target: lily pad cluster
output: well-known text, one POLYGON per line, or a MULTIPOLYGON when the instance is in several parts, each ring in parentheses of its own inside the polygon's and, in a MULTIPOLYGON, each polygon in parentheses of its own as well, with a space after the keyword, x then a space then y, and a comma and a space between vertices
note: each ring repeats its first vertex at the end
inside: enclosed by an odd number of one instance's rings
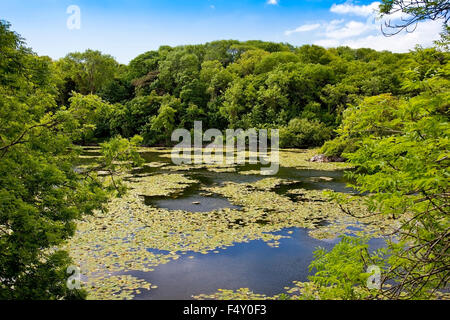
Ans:
POLYGON ((296 149, 283 149, 279 151, 280 165, 287 167, 291 167, 301 169, 307 169, 318 170, 331 171, 349 169, 353 167, 349 164, 344 162, 327 162, 329 163, 311 162, 310 159, 319 152, 317 149, 300 150, 296 149))
MULTIPOLYGON (((292 287, 284 287, 285 292, 272 296, 268 296, 263 294, 259 294, 254 292, 248 288, 240 288, 236 290, 218 289, 214 294, 204 294, 194 295, 193 298, 197 300, 320 300, 319 288, 315 283, 307 281, 306 282, 294 281, 292 287)), ((433 294, 434 299, 441 300, 450 300, 450 293, 446 292, 440 292, 438 291, 433 294)), ((366 290, 362 287, 360 288, 355 288, 355 292, 366 290)), ((385 283, 384 289, 388 289, 390 285, 385 283)))
POLYGON ((112 276, 101 278, 96 278, 93 280, 87 282, 86 286, 89 290, 88 300, 97 300, 104 299, 105 296, 112 300, 131 300, 136 294, 140 294, 144 290, 148 291, 152 288, 157 288, 157 286, 153 286, 144 280, 128 275, 112 275, 112 276))
POLYGON ((282 184, 290 184, 294 181, 274 178, 268 178, 249 184, 228 182, 222 186, 212 187, 207 190, 228 198, 232 203, 244 207, 243 211, 250 210, 259 219, 264 219, 265 223, 273 227, 273 231, 294 226, 311 229, 310 236, 320 239, 331 239, 345 233, 362 233, 380 236, 394 231, 396 226, 400 226, 400 222, 378 215, 370 215, 364 203, 364 196, 360 201, 354 202, 347 209, 362 218, 356 218, 348 215, 339 207, 328 198, 324 192, 319 190, 293 189, 289 191, 290 196, 276 194, 272 189, 282 184), (295 196, 293 201, 291 195, 295 196))

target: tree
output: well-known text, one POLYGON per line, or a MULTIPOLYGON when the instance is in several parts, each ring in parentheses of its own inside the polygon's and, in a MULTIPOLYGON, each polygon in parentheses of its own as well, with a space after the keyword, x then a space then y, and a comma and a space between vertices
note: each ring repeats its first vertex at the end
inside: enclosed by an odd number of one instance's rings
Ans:
POLYGON ((117 176, 126 172, 133 168, 142 165, 143 160, 137 151, 137 147, 141 144, 143 140, 141 136, 137 135, 130 139, 130 140, 117 136, 104 143, 100 144, 101 148, 101 156, 94 167, 105 171, 109 174, 105 187, 112 191, 116 191, 119 196, 125 195, 127 188, 123 183, 121 179, 117 176))
POLYGON ((77 52, 68 54, 65 58, 60 59, 57 63, 57 65, 61 71, 63 80, 70 80, 74 82, 76 86, 76 91, 85 95, 90 94, 97 94, 109 84, 114 78, 118 69, 118 64, 112 56, 103 54, 99 51, 87 50, 83 53, 77 52))
POLYGON ((377 96, 365 98, 359 105, 348 108, 344 111, 342 125, 336 130, 338 137, 331 141, 327 141, 322 148, 322 152, 330 156, 341 156, 344 151, 348 151, 355 150, 361 146, 362 138, 371 135, 374 137, 382 137, 389 136, 399 128, 395 126, 395 122, 400 127, 400 119, 397 118, 396 111, 398 107, 398 99, 389 94, 385 94, 377 96), (390 122, 390 127, 386 126, 386 122, 390 122))
POLYGON ((134 91, 133 85, 123 78, 116 78, 104 85, 98 94, 103 99, 111 103, 122 103, 133 98, 134 91))
POLYGON ((198 56, 193 53, 189 52, 187 48, 176 50, 169 52, 166 58, 159 63, 159 80, 161 85, 167 93, 168 92, 178 95, 181 91, 183 87, 191 82, 199 76, 200 68, 200 62, 198 56))
POLYGON ((175 118, 177 111, 177 105, 179 105, 179 100, 167 98, 166 101, 164 101, 159 109, 158 114, 152 117, 149 124, 152 131, 159 134, 166 144, 169 144, 170 142, 172 132, 175 128, 175 122, 176 118, 175 118))
POLYGON ((10 31, 8 23, 0 22, 0 66, 2 70, 0 77, 0 245, 1 256, 0 261, 0 299, 54 299, 83 297, 83 292, 76 290, 69 290, 66 285, 66 268, 71 263, 67 253, 53 249, 73 234, 75 227, 74 221, 84 213, 88 214, 99 208, 107 196, 97 179, 83 180, 73 169, 77 154, 71 142, 78 136, 77 123, 71 113, 64 108, 53 113, 55 104, 52 79, 48 77, 50 64, 40 66, 44 72, 37 78, 33 77, 39 59, 26 48, 18 35, 10 31))
POLYGON ((276 52, 269 55, 263 57, 261 61, 255 66, 255 74, 268 72, 272 70, 277 66, 281 64, 285 64, 291 62, 295 63, 300 61, 299 57, 295 54, 291 52, 276 52))
POLYGON ((149 73, 149 72, 154 71, 158 69, 158 63, 161 58, 159 51, 150 51, 145 53, 138 56, 132 60, 130 62, 128 66, 128 79, 131 80, 143 77, 149 73))
MULTIPOLYGON (((395 98, 389 95, 367 98, 359 107, 350 109, 345 113, 343 123, 339 131, 341 137, 353 138, 356 147, 354 151, 342 154, 358 169, 354 172, 349 174, 354 188, 360 192, 368 194, 369 208, 372 214, 386 214, 402 223, 396 234, 398 240, 389 242, 386 264, 381 281, 382 289, 374 295, 393 299, 408 298, 431 298, 436 291, 445 287, 450 279, 448 250, 450 245, 449 196, 448 192, 450 133, 448 122, 448 110, 450 98, 449 64, 446 62, 423 78, 414 77, 419 70, 412 70, 406 73, 404 87, 413 90, 413 96, 408 98, 395 98)), ((346 204, 356 198, 333 195, 340 204, 346 204)))
MULTIPOLYGON (((94 171, 86 172, 75 170, 81 150, 72 143, 86 134, 87 120, 102 102, 98 97, 74 95, 73 106, 58 108, 56 104, 56 81, 52 76, 52 65, 50 59, 40 58, 26 48, 20 37, 9 29, 9 24, 0 21, 0 227, 0 299, 77 299, 86 297, 83 290, 69 289, 66 283, 68 277, 67 268, 72 262, 67 252, 58 250, 59 246, 74 233, 77 219, 104 208, 104 204, 111 194, 94 171)), ((118 147, 104 147, 105 166, 112 172, 117 168, 110 158, 126 161, 137 158, 128 146, 131 142, 119 140, 118 147)), ((131 143, 133 147, 139 140, 135 139, 131 143)))
POLYGON ((333 55, 324 48, 316 45, 304 45, 297 49, 296 50, 296 51, 298 55, 304 63, 325 64, 331 63, 330 62, 334 59, 333 55))
POLYGON ((367 239, 363 239, 347 236, 343 236, 338 244, 333 249, 328 252, 322 248, 317 249, 314 253, 314 259, 309 268, 310 271, 315 270, 314 275, 308 277, 311 282, 309 286, 311 290, 303 290, 302 299, 321 299, 332 300, 336 299, 343 300, 361 300, 370 298, 377 295, 377 289, 372 289, 367 287, 367 281, 371 273, 367 272, 369 265, 382 265, 383 254, 382 249, 374 254, 369 252, 369 247, 367 243, 367 239))
POLYGON ((284 147, 305 148, 313 146, 319 146, 331 138, 331 129, 326 127, 324 124, 317 120, 311 120, 296 118, 292 119, 286 127, 282 127, 280 131, 280 146, 284 147))

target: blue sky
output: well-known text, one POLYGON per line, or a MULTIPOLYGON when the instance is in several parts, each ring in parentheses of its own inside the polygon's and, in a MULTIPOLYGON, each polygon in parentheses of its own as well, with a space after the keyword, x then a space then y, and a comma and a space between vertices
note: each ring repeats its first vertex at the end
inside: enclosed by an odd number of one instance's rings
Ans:
POLYGON ((352 47, 371 47, 378 50, 389 50, 397 52, 406 52, 417 44, 428 46, 437 38, 441 28, 440 23, 422 23, 414 33, 409 34, 405 33, 392 38, 384 38, 379 29, 380 21, 376 21, 373 9, 377 7, 376 1, 308 0, 304 1, 284 0, 148 0, 100 0, 96 1, 78 0, 0 0, 0 19, 9 21, 15 30, 25 38, 29 46, 40 55, 48 55, 55 59, 65 56, 68 52, 79 51, 91 48, 113 55, 120 63, 127 63, 139 54, 149 50, 157 49, 161 45, 171 45, 194 44, 223 39, 249 40, 254 39, 281 42, 288 42, 294 45, 317 44, 329 47, 341 45, 348 45, 352 47), (71 4, 80 7, 80 29, 69 30, 66 23, 69 16, 67 9, 71 4))

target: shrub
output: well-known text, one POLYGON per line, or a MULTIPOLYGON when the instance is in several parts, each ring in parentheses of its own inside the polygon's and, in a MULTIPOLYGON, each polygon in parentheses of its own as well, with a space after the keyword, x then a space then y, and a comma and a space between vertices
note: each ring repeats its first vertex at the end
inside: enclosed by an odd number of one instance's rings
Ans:
POLYGON ((317 120, 311 120, 295 118, 289 122, 288 126, 280 128, 280 145, 283 149, 287 147, 302 148, 313 147, 322 145, 325 141, 330 139, 332 135, 332 129, 321 122, 317 120))

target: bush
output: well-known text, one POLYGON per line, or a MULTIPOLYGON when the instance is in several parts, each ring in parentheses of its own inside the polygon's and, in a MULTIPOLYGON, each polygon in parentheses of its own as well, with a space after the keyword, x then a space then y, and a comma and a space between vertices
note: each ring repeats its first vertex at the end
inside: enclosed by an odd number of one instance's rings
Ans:
POLYGON ((322 145, 325 141, 330 139, 332 135, 332 129, 321 122, 317 120, 311 120, 295 118, 289 122, 288 126, 280 128, 280 146, 283 148, 289 147, 300 148, 314 147, 322 145))
POLYGON ((322 146, 320 153, 321 153, 327 156, 335 156, 342 157, 342 154, 355 152, 357 149, 357 143, 356 139, 343 139, 340 136, 332 140, 324 142, 326 143, 322 146))

